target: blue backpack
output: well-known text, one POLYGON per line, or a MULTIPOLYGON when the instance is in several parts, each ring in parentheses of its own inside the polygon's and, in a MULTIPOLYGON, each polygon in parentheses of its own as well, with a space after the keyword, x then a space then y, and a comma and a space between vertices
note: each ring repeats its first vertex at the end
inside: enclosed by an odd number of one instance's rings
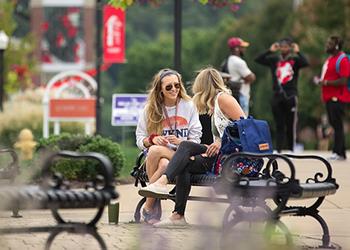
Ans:
MULTIPOLYGON (((269 127, 267 121, 254 119, 250 116, 246 119, 242 118, 231 122, 225 129, 222 138, 220 151, 213 169, 214 174, 218 175, 221 172, 222 164, 227 156, 235 152, 262 153, 272 153, 273 151, 271 136, 269 127)), ((238 174, 250 177, 257 176, 263 165, 263 160, 244 157, 239 157, 234 161, 230 167, 238 174)))
MULTIPOLYGON (((342 54, 338 57, 338 58, 336 62, 336 71, 339 75, 340 73, 340 64, 343 58, 347 57, 349 62, 349 69, 350 67, 350 54, 344 54, 346 53, 342 54)), ((347 84, 347 88, 349 92, 350 90, 350 76, 349 76, 347 84)))

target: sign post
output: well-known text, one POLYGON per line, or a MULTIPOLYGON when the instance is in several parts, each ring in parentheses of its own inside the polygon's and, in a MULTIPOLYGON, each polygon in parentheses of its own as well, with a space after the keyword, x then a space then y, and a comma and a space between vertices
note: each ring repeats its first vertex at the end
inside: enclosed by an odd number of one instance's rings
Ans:
POLYGON ((76 121, 85 123, 85 134, 92 134, 92 124, 95 120, 96 112, 95 105, 96 107, 96 99, 90 92, 89 88, 94 92, 97 88, 97 83, 92 77, 81 71, 68 71, 66 72, 62 72, 54 76, 48 83, 46 87, 43 99, 43 137, 48 139, 49 133, 49 122, 54 122, 54 134, 60 134, 60 122, 65 121, 76 121), (65 92, 70 89, 80 92, 80 97, 73 96, 69 97, 64 97, 65 92), (52 91, 55 95, 51 98, 52 91), (90 88, 87 87, 89 84, 90 88))

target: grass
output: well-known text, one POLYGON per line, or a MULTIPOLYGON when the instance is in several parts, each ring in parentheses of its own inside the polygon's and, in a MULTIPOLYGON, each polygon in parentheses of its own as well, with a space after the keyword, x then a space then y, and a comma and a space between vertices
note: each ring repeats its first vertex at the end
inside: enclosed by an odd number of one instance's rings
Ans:
POLYGON ((120 174, 120 178, 127 177, 131 176, 130 175, 130 173, 135 164, 136 158, 140 152, 140 150, 135 146, 122 146, 121 144, 121 149, 125 156, 126 162, 124 168, 122 168, 120 174))

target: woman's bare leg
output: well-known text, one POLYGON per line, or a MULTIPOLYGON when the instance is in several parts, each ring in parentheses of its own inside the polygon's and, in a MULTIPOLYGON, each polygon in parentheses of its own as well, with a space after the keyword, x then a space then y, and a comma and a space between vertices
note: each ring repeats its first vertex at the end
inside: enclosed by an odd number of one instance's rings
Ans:
MULTIPOLYGON (((149 183, 153 183, 154 182, 164 173, 168 163, 170 159, 171 159, 175 152, 167 147, 154 145, 155 146, 151 146, 148 152, 146 160, 146 169, 147 175, 149 179, 149 183)), ((147 198, 144 207, 146 211, 150 211, 152 210, 155 199, 153 198, 147 198)))
POLYGON ((175 153, 176 152, 164 146, 152 145, 149 149, 146 160, 146 170, 150 183, 152 183, 157 179, 153 180, 153 176, 157 170, 159 165, 159 161, 163 158, 170 160, 175 153))
POLYGON ((156 170, 149 180, 150 183, 153 183, 159 179, 164 173, 168 165, 169 161, 169 159, 165 158, 161 158, 159 162, 158 166, 156 170))

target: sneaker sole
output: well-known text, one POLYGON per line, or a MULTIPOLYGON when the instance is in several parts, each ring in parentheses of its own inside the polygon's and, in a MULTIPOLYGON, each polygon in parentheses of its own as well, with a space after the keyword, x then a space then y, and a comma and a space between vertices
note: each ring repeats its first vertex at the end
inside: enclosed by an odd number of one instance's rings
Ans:
POLYGON ((152 192, 154 191, 144 190, 140 189, 138 192, 139 195, 145 197, 149 197, 163 199, 167 199, 171 196, 168 194, 164 194, 158 193, 152 192))

